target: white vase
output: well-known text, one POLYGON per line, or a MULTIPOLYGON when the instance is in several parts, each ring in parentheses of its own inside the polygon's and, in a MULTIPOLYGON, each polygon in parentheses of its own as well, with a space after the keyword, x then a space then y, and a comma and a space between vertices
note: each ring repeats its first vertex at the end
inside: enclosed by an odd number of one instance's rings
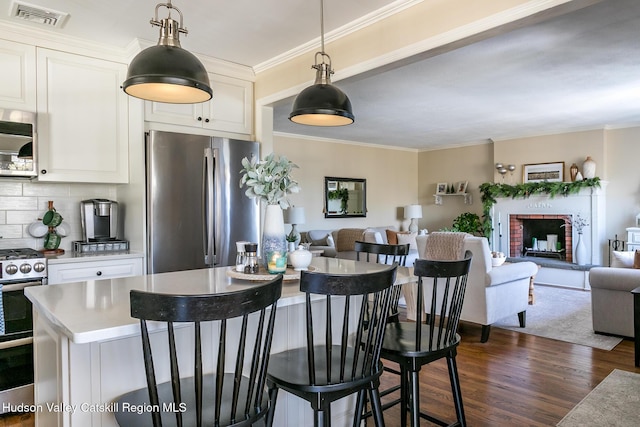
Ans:
POLYGON ((583 163, 583 169, 582 174, 585 179, 590 179, 595 178, 596 168, 596 164, 594 160, 593 160, 589 155, 583 163))
POLYGON ((576 244, 575 253, 575 260, 578 265, 586 265, 587 263, 587 253, 585 245, 582 239, 582 233, 578 233, 578 240, 576 244))
POLYGON ((310 251, 306 250, 303 246, 299 246, 298 249, 289 253, 289 260, 293 268, 298 271, 302 270, 306 270, 310 263, 312 259, 312 255, 310 251))
POLYGON ((264 267, 268 269, 269 265, 269 261, 275 257, 284 257, 286 266, 287 243, 284 225, 283 212, 280 206, 276 205, 267 205, 264 220, 262 232, 262 244, 261 253, 264 267))

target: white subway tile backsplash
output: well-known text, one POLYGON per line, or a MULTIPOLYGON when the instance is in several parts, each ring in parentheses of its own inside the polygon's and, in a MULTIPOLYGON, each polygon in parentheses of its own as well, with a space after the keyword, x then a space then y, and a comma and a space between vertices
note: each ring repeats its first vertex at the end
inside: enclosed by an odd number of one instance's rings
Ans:
POLYGON ((38 207, 38 201, 37 197, 29 197, 7 196, 0 196, 0 209, 5 211, 30 210, 36 210, 38 207))
POLYGON ((68 197, 70 194, 70 184, 52 183, 44 183, 30 182, 28 183, 24 183, 23 188, 23 194, 26 196, 51 197, 68 197))
POLYGON ((8 239, 23 238, 23 226, 19 224, 7 225, 9 224, 0 225, 0 236, 3 240, 8 239))
POLYGON ((21 182, 15 181, 8 181, 0 180, 0 196, 21 196, 23 187, 21 182))
POLYGON ((6 224, 28 224, 41 218, 40 212, 28 210, 30 211, 6 211, 6 224))
POLYGON ((60 248, 71 252, 74 240, 81 240, 80 201, 98 197, 117 201, 116 185, 104 184, 46 183, 39 183, 35 181, 0 180, 0 248, 13 248, 28 247, 39 250, 43 247, 44 238, 34 238, 28 234, 28 226, 31 222, 40 220, 48 208, 48 202, 52 201, 55 208, 62 216, 64 221, 70 225, 71 231, 70 235, 62 238, 60 248))

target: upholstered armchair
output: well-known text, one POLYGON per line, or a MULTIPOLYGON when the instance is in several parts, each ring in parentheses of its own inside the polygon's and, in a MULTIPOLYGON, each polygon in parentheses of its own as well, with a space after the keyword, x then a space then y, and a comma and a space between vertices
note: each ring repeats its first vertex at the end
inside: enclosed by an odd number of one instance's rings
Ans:
MULTIPOLYGON (((461 320, 482 325, 482 332, 481 341, 485 342, 489 339, 490 326, 497 321, 510 316, 518 315, 521 327, 525 326, 525 317, 528 306, 528 300, 530 280, 538 272, 536 264, 529 262, 507 263, 498 267, 492 267, 491 254, 486 238, 467 235, 464 239, 459 258, 469 249, 473 255, 461 317, 461 320)), ((416 237, 420 259, 425 257, 429 235, 416 237)), ((409 307, 410 292, 405 292, 405 298, 409 307)), ((429 302, 425 300, 425 307, 429 307, 429 302)))

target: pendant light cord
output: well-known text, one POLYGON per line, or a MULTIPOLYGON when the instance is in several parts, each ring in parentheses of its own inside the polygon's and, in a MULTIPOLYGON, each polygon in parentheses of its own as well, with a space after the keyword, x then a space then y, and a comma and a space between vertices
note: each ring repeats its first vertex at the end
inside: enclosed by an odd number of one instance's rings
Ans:
POLYGON ((324 56, 325 52, 324 41, 324 0, 320 0, 321 21, 320 25, 321 29, 321 52, 324 56))

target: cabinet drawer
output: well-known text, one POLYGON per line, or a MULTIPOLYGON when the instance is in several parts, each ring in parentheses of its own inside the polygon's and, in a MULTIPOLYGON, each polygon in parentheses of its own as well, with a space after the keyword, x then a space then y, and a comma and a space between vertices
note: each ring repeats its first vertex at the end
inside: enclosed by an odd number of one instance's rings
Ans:
POLYGON ((48 281, 49 284, 56 284, 92 280, 106 279, 142 275, 142 258, 136 258, 130 259, 106 261, 78 262, 71 263, 50 265, 48 269, 49 276, 48 281))

